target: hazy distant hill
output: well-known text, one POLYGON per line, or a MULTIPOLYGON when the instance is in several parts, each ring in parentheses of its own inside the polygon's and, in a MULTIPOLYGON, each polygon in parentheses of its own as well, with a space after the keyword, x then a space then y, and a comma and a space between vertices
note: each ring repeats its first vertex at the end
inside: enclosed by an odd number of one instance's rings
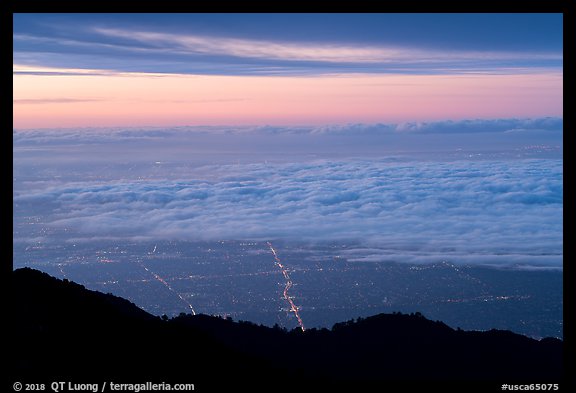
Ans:
POLYGON ((563 341, 550 338, 539 341, 506 331, 471 332, 452 329, 443 323, 431 321, 420 315, 385 314, 337 324, 330 330, 287 331, 203 315, 183 315, 166 321, 150 315, 125 299, 89 290, 72 282, 59 280, 36 270, 25 268, 12 272, 10 324, 12 328, 10 357, 14 376, 22 379, 37 376, 58 377, 63 380, 83 376, 97 379, 152 381, 175 377, 181 383, 195 382, 197 390, 207 390, 215 385, 287 387, 307 381, 336 383, 350 381, 425 380, 466 380, 540 383, 561 381, 563 341))

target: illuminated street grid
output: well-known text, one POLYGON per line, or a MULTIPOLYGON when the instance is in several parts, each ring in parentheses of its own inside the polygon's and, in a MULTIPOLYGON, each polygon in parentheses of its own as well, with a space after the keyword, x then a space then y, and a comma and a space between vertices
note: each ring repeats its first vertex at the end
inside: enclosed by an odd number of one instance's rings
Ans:
POLYGON ((455 328, 480 330, 492 328, 508 329, 536 337, 549 336, 562 337, 562 271, 548 271, 510 270, 476 266, 472 267, 460 266, 444 262, 428 265, 415 265, 386 262, 351 262, 340 254, 353 249, 358 245, 341 243, 306 245, 273 241, 188 242, 184 241, 132 242, 49 243, 51 246, 15 244, 14 254, 21 256, 15 267, 30 266, 58 277, 76 281, 91 289, 124 297, 153 314, 170 316, 192 312, 231 317, 235 320, 246 320, 271 326, 275 324, 291 329, 295 328, 330 327, 336 322, 383 312, 421 312, 430 319, 443 321, 455 328), (281 259, 281 268, 276 260, 276 252, 281 259))

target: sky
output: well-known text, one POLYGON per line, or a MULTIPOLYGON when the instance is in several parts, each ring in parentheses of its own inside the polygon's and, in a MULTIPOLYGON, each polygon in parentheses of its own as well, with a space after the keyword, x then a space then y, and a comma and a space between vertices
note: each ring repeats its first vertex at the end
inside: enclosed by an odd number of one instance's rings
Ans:
POLYGON ((153 239, 272 239, 356 242, 362 246, 349 257, 359 261, 386 261, 514 264, 557 268, 562 265, 563 193, 563 54, 562 14, 15 14, 14 18, 13 129, 15 243, 46 245, 62 242, 89 242, 112 238, 149 241, 153 239))
POLYGON ((562 14, 15 14, 13 37, 13 112, 15 129, 86 127, 208 126, 313 126, 347 124, 405 124, 474 120, 561 118, 563 97, 562 14))

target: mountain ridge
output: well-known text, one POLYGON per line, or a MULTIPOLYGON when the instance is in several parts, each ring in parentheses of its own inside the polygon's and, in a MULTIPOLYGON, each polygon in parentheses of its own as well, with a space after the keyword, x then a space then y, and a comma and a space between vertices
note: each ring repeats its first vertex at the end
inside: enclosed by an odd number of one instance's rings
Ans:
POLYGON ((420 314, 382 314, 335 324, 332 329, 287 330, 211 316, 182 314, 170 319, 153 316, 127 300, 113 295, 88 290, 79 284, 55 278, 36 270, 25 268, 12 271, 11 341, 14 347, 10 354, 13 374, 18 377, 45 376, 68 378, 89 375, 112 378, 144 375, 159 378, 186 376, 191 379, 203 380, 212 375, 226 376, 219 382, 249 381, 253 384, 262 375, 296 376, 301 381, 351 382, 370 381, 494 381, 558 382, 563 376, 563 341, 553 338, 546 338, 539 341, 512 332, 493 329, 485 332, 456 330, 439 321, 430 321, 420 314))

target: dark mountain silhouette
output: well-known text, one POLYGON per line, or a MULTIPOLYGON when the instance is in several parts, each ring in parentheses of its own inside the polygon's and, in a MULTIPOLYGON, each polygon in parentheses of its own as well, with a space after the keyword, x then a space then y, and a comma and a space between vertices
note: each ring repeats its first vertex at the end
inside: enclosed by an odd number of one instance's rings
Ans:
POLYGON ((164 319, 150 315, 125 299, 89 290, 73 282, 59 280, 36 270, 25 268, 13 271, 12 278, 10 319, 13 330, 10 336, 12 374, 17 378, 44 376, 64 380, 93 375, 100 379, 126 380, 137 376, 137 381, 176 378, 182 382, 193 382, 210 384, 254 387, 256 382, 271 377, 275 387, 286 387, 304 381, 339 384, 363 381, 411 380, 486 381, 556 383, 562 379, 562 341, 550 337, 539 341, 507 331, 472 332, 453 329, 441 322, 429 320, 419 314, 381 314, 371 317, 337 324, 331 329, 316 329, 287 331, 277 327, 272 328, 204 315, 181 315, 171 319, 164 319))

